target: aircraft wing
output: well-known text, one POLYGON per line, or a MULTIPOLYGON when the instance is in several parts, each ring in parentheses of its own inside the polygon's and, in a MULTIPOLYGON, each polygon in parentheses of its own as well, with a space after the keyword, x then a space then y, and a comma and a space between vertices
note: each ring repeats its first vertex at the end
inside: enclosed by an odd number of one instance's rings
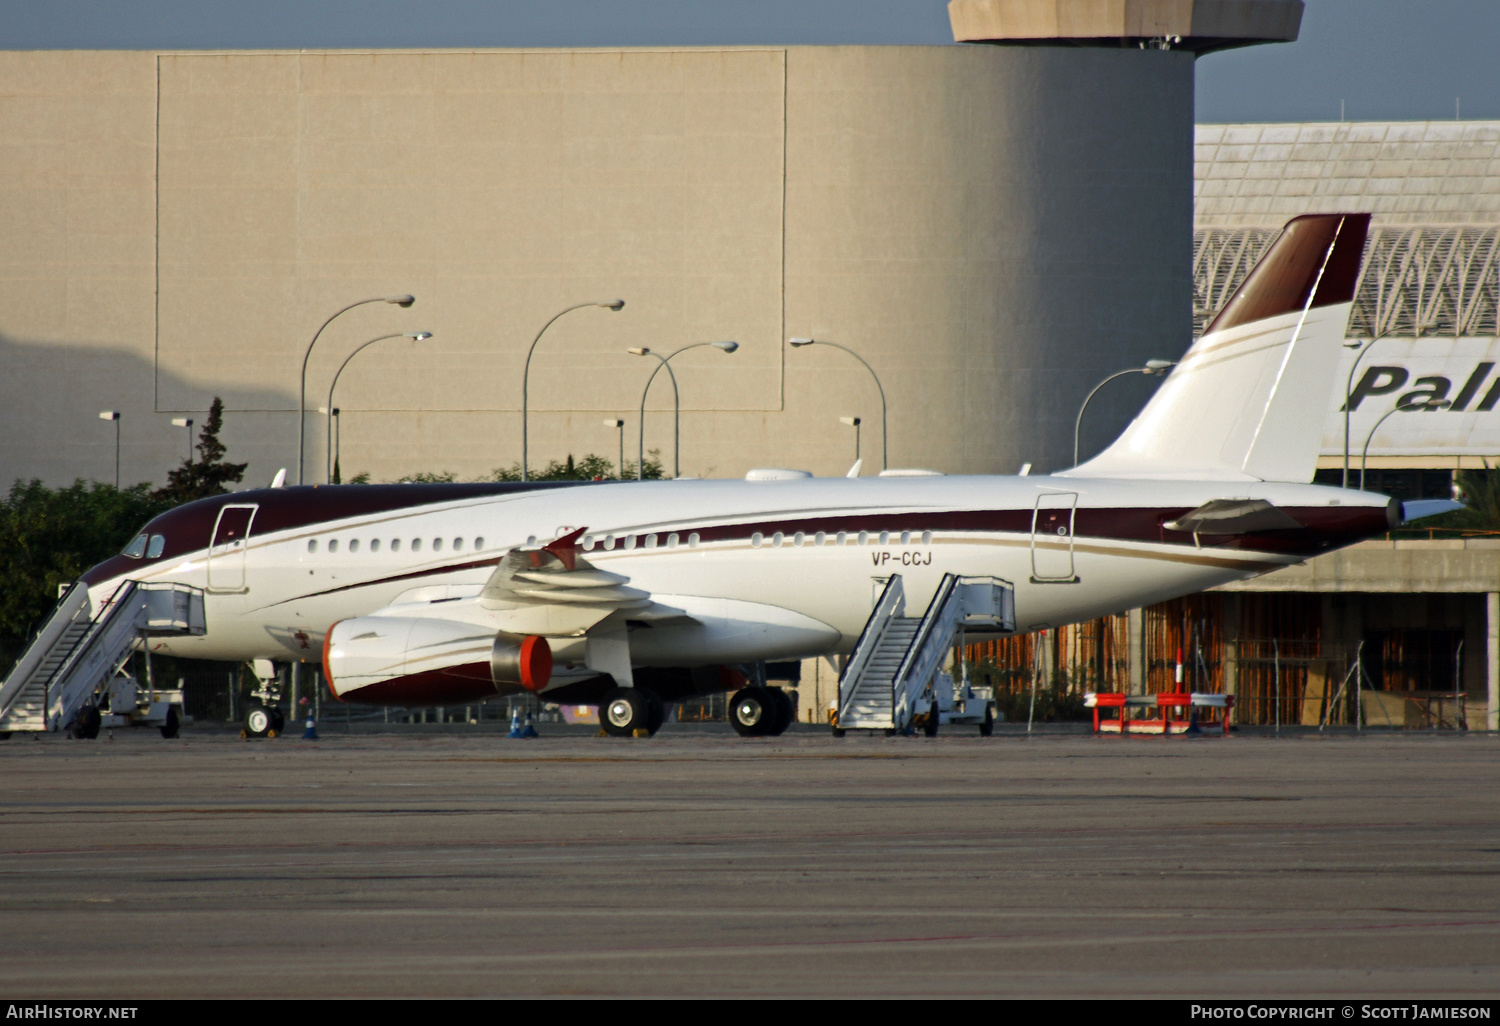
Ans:
POLYGON ((1266 531, 1299 529, 1304 526, 1284 511, 1264 499, 1214 499, 1162 525, 1165 529, 1204 535, 1231 535, 1266 531))
POLYGON ((629 613, 642 619, 663 619, 683 614, 678 609, 655 608, 649 592, 628 586, 629 578, 593 567, 582 555, 576 542, 586 529, 581 528, 542 547, 520 547, 511 550, 503 557, 480 593, 480 605, 495 612, 504 631, 553 637, 580 636, 613 613, 629 613))

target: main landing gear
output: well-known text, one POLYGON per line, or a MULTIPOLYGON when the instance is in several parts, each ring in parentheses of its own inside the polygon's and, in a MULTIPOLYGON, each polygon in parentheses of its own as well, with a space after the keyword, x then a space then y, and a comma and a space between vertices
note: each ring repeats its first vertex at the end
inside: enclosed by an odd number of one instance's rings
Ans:
POLYGON ((739 736, 779 736, 795 720, 795 709, 790 698, 782 689, 758 685, 753 685, 737 691, 730 701, 728 709, 729 720, 739 736))
POLYGON ((629 688, 615 687, 604 696, 599 705, 599 718, 601 726, 607 734, 620 737, 646 737, 654 735, 665 720, 665 707, 661 700, 650 691, 642 688, 629 688))

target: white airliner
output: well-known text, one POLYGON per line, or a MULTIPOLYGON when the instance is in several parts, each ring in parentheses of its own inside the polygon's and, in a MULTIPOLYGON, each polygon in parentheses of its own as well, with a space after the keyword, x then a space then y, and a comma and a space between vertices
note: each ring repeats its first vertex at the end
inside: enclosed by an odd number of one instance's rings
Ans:
POLYGON ((932 594, 944 573, 993 576, 1013 582, 1017 630, 1028 631, 1095 618, 1264 573, 1386 531, 1403 521, 1402 505, 1377 494, 1310 485, 1366 238, 1369 215, 1332 213, 1295 219, 1121 437, 1094 460, 1052 476, 916 476, 816 479, 794 472, 751 474, 752 479, 649 482, 325 486, 255 490, 193 502, 154 519, 125 551, 84 576, 97 609, 124 580, 178 582, 205 589, 206 634, 151 642, 153 651, 203 659, 321 661, 333 694, 355 702, 409 706, 460 704, 530 690, 557 702, 603 704, 605 729, 627 735, 658 722, 660 704, 744 682, 725 667, 849 653, 872 610, 872 580, 900 572, 910 599, 932 594))

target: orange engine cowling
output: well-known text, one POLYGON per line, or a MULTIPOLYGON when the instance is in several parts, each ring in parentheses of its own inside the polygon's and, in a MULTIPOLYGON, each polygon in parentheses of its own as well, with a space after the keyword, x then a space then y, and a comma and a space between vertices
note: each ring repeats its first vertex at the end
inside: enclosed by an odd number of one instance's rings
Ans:
POLYGON ((549 684, 553 658, 545 637, 497 634, 475 624, 439 619, 371 616, 339 621, 329 630, 324 647, 324 668, 333 696, 376 704, 438 704, 478 700, 521 688, 538 693, 549 684))

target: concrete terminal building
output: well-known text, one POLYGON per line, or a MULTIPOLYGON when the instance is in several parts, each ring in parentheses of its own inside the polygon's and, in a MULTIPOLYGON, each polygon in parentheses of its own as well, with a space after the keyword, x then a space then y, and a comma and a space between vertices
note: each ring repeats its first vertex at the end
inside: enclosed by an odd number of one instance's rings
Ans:
MULTIPOLYGON (((0 258, 0 477, 108 478, 115 438, 97 411, 122 410, 123 481, 161 481, 186 447, 171 418, 200 415, 215 394, 227 401, 226 441, 257 484, 296 462, 299 362, 318 324, 348 302, 399 292, 417 296, 410 310, 372 303, 337 319, 311 354, 308 407, 315 412, 340 361, 363 341, 390 332, 433 330, 428 343, 391 339, 362 354, 340 378, 341 467, 385 479, 427 470, 476 477, 520 459, 522 361, 536 330, 562 307, 623 297, 624 311, 579 310, 557 322, 538 348, 529 380, 532 463, 615 449, 614 417, 634 436, 641 391, 652 364, 625 351, 733 338, 737 354, 699 350, 681 357, 684 474, 727 476, 769 463, 843 474, 854 457, 846 416, 878 424, 879 399, 865 368, 830 347, 788 348, 787 336, 825 338, 855 348, 879 373, 890 401, 889 455, 864 431, 865 468, 919 465, 957 474, 1055 468, 1070 463, 1072 415, 1098 372, 1182 352, 1191 338, 1193 62, 1198 51, 1296 37, 1301 0, 1146 0, 1124 5, 1060 0, 953 0, 956 46, 397 52, 0 52, 0 224, 10 244, 0 258)), ((1088 438, 1099 442, 1120 429, 1146 394, 1143 381, 1115 387, 1091 406, 1088 438)), ((670 398, 664 382, 650 400, 645 443, 670 458, 670 398)), ((320 480, 322 419, 307 414, 309 481, 320 480)))

